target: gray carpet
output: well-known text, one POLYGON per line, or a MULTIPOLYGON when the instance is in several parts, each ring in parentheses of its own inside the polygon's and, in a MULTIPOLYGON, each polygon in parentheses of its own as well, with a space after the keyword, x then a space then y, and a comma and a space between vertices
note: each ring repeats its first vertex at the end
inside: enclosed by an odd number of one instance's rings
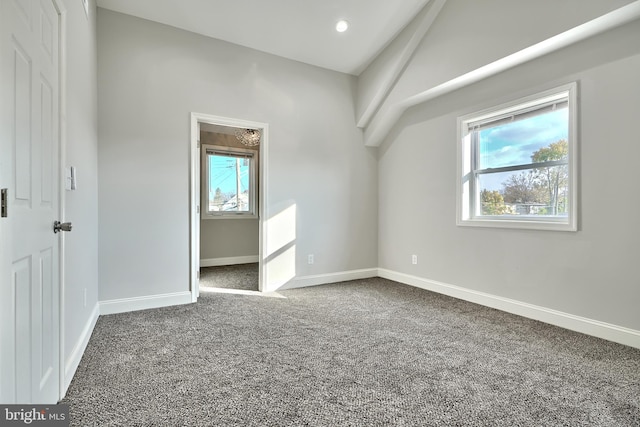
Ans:
POLYGON ((286 299, 228 294, 204 293, 196 304, 100 317, 76 375, 63 402, 69 404, 73 426, 468 426, 640 426, 640 350, 634 349, 378 278, 280 292, 286 299))
POLYGON ((226 266, 208 267, 202 267, 200 270, 200 288, 208 288, 208 287, 256 291, 258 291, 258 263, 252 263, 250 264, 243 264, 226 266))

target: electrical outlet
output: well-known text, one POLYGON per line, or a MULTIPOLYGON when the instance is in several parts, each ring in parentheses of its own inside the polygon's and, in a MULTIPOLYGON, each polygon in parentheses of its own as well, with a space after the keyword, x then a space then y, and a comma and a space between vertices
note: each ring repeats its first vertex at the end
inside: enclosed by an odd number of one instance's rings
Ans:
POLYGON ((308 264, 314 264, 314 256, 313 254, 309 254, 308 257, 308 264))
POLYGON ((413 265, 417 265, 418 263, 418 259, 417 255, 412 255, 412 263, 413 265))

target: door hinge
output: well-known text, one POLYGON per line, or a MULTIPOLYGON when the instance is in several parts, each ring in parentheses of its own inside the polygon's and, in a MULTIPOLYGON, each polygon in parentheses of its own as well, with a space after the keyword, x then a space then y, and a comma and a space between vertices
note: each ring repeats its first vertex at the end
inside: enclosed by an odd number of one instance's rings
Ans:
POLYGON ((8 188, 4 188, 0 190, 0 217, 8 217, 8 188))
POLYGON ((199 269, 196 273, 197 280, 198 279, 200 279, 200 273, 199 269))
POLYGON ((200 208, 199 204, 196 208, 196 213, 199 214, 200 212, 200 208))

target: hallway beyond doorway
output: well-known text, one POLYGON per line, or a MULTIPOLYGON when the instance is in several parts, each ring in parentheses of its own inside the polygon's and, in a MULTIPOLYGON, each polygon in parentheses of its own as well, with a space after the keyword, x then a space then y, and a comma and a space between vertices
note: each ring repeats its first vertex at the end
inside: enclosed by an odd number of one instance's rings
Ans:
POLYGON ((200 279, 199 286, 202 288, 219 288, 258 291, 258 274, 259 270, 258 263, 251 263, 249 264, 244 264, 210 267, 202 267, 200 270, 200 279))

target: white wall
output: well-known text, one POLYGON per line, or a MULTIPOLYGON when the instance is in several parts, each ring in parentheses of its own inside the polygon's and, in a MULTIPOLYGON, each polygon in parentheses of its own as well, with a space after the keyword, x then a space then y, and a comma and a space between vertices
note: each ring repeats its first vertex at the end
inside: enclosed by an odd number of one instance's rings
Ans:
MULTIPOLYGON (((640 86, 636 77, 640 74, 640 21, 624 26, 409 110, 380 147, 379 160, 379 264, 381 268, 522 302, 640 331, 640 279, 635 268, 640 227, 635 218, 640 207, 635 170, 640 153, 636 125, 640 112, 640 86), (579 125, 580 225, 577 233, 456 227, 456 117, 530 91, 553 87, 569 81, 579 81, 579 125), (418 254, 419 265, 411 265, 411 254, 418 254)), ((440 27, 453 26, 455 17, 441 16, 440 27)), ((453 41, 451 52, 461 52, 464 40, 453 41)), ((517 30, 511 23, 504 37, 517 30)), ((507 21, 512 17, 500 15, 507 21)))
POLYGON ((97 66, 96 11, 95 0, 89 0, 90 12, 87 20, 81 1, 65 0, 67 29, 66 36, 66 146, 64 154, 67 166, 76 166, 78 179, 76 191, 65 191, 65 220, 73 222, 73 231, 64 235, 65 248, 64 269, 65 274, 64 289, 64 346, 65 380, 68 384, 79 362, 97 316, 98 286, 98 249, 97 120, 97 66))
POLYGON ((269 124, 268 220, 295 205, 293 220, 281 224, 286 230, 273 229, 274 244, 279 236, 292 235, 293 242, 281 242, 286 248, 271 247, 269 262, 281 257, 279 269, 282 277, 324 274, 375 267, 377 251, 377 165, 375 152, 363 147, 362 136, 354 121, 354 78, 113 12, 98 9, 99 117, 100 301, 188 291, 189 281, 189 220, 188 216, 189 114, 195 112, 260 122, 269 124), (307 265, 308 253, 315 253, 315 265, 307 265), (285 248, 289 258, 280 256, 285 248))
POLYGON ((200 260, 211 260, 223 258, 229 258, 255 256, 257 260, 259 253, 259 225, 258 220, 248 219, 201 219, 200 260))

